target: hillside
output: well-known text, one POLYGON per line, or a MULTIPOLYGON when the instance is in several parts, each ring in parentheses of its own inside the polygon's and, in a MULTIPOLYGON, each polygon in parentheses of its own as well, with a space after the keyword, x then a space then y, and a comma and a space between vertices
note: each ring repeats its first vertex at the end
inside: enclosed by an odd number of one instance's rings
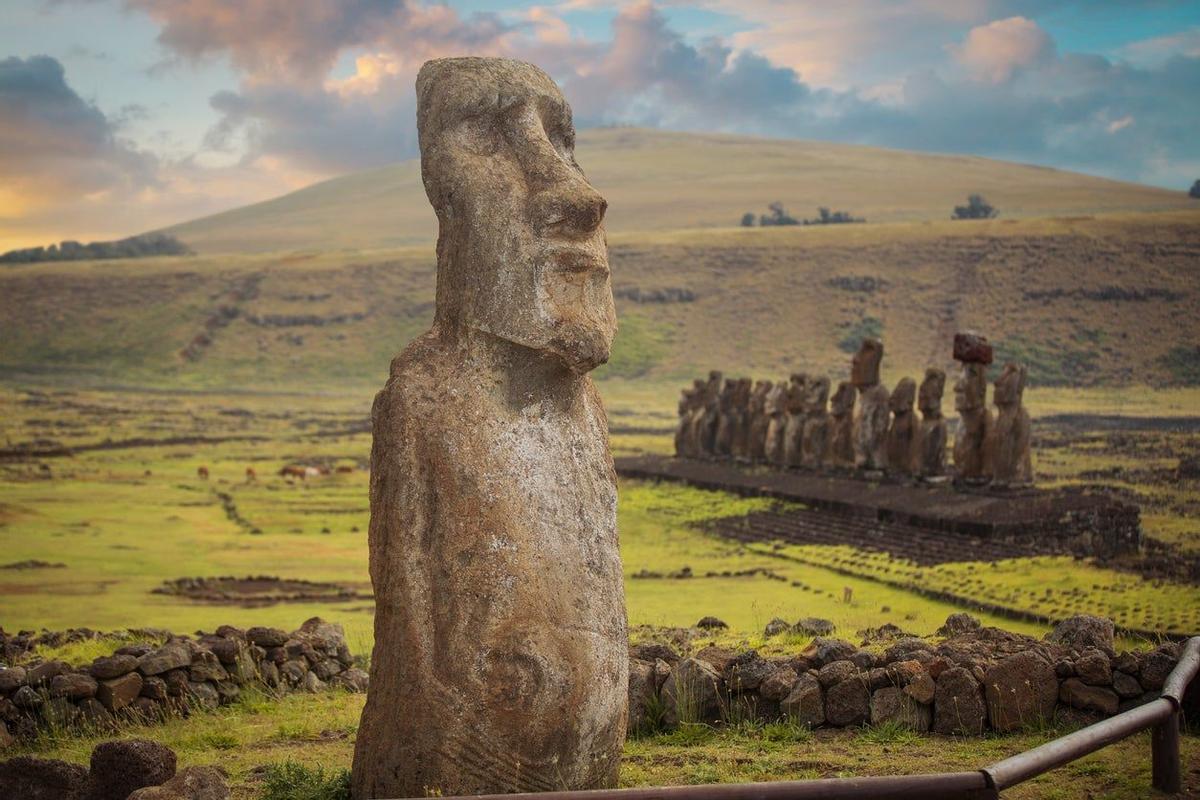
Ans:
MULTIPOLYGON (((969 193, 982 193, 1007 219, 1038 216, 1188 209, 1200 206, 1186 194, 1051 169, 965 156, 949 156, 829 143, 617 128, 581 131, 577 146, 578 160, 609 202, 608 229, 613 233, 733 226, 747 210, 759 214, 774 200, 781 201, 797 217, 814 217, 819 206, 849 211, 872 222, 945 220, 969 193)), ((279 198, 164 229, 199 253, 222 253, 379 248, 432 243, 437 223, 425 197, 416 160, 332 179, 279 198)))
MULTIPOLYGON (((683 380, 716 366, 732 373, 779 376, 800 368, 841 378, 859 336, 880 333, 886 341, 885 376, 889 382, 933 364, 947 366, 951 334, 967 326, 984 331, 999 345, 1000 356, 1028 362, 1035 384, 1063 386, 1200 383, 1200 213, 1172 213, 1063 218, 613 234, 611 258, 621 326, 613 359, 600 376, 635 381, 662 404, 683 380)), ((392 355, 429 324, 433 308, 434 264, 430 247, 341 253, 192 257, 31 265, 0 269, 0 379, 197 388, 339 391, 380 385, 392 355)))

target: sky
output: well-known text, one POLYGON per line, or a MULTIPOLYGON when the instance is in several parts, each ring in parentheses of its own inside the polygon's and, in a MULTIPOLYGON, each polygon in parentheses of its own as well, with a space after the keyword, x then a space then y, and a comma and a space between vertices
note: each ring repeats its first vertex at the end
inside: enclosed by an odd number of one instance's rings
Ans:
POLYGON ((1200 2, 1092 0, 631 0, 568 0, 540 5, 481 0, 0 0, 0 251, 70 238, 85 241, 125 236, 262 200, 340 174, 376 167, 417 156, 413 80, 428 58, 458 55, 500 55, 537 63, 559 82, 574 110, 577 127, 625 125, 844 142, 917 150, 981 155, 1186 190, 1200 175, 1200 2))

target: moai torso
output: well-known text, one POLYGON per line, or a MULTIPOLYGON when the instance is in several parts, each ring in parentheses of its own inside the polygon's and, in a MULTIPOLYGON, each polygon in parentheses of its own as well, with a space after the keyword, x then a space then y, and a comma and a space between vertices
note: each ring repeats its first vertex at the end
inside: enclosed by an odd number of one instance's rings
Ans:
POLYGON ((945 474, 945 452, 947 437, 947 428, 941 407, 945 381, 945 372, 936 368, 928 368, 919 390, 918 403, 922 416, 914 451, 914 472, 924 478, 937 478, 945 474))
POLYGON ((857 468, 869 470, 883 470, 886 466, 886 439, 890 416, 888 391, 879 383, 879 374, 883 351, 883 344, 879 339, 867 338, 862 343, 852 362, 851 381, 859 392, 858 410, 854 419, 854 463, 857 468))
POLYGON ((788 466, 800 466, 801 463, 807 387, 808 380, 805 374, 793 374, 786 399, 786 420, 784 430, 784 450, 783 461, 788 466))
POLYGON ((730 450, 731 456, 739 461, 749 461, 749 441, 750 409, 752 390, 752 384, 749 378, 738 379, 734 400, 734 422, 730 450))
POLYGON ((1031 422, 1029 414, 1023 405, 1023 393, 1026 377, 1025 367, 1010 363, 1005 366, 994 386, 993 401, 998 408, 992 431, 993 443, 991 449, 993 460, 993 474, 995 482, 1010 486, 1032 485, 1033 475, 1030 447, 1031 435, 1031 422))
POLYGON ((897 474, 904 475, 911 475, 916 428, 913 406, 916 395, 916 382, 910 378, 903 378, 897 385, 890 396, 889 401, 891 420, 886 439, 887 470, 897 474))
POLYGON ((855 462, 854 441, 854 411, 857 393, 855 388, 850 382, 841 382, 830 403, 829 444, 826 457, 826 464, 841 467, 853 467, 855 462))
POLYGON ((829 379, 824 376, 809 381, 806 402, 806 419, 804 427, 801 460, 801 465, 812 470, 823 465, 829 445, 830 431, 830 420, 827 408, 830 384, 829 379))
POLYGON ((720 416, 719 407, 723 378, 721 373, 717 371, 711 371, 705 387, 702 407, 696 416, 693 431, 695 453, 700 457, 712 457, 715 453, 715 447, 717 431, 720 416))
POLYGON ((751 400, 748 430, 748 445, 749 457, 752 462, 760 462, 765 460, 765 443, 769 418, 766 408, 767 398, 772 388, 772 383, 768 381, 760 381, 755 385, 751 400))
POLYGON ((992 416, 986 404, 986 365, 981 363, 964 363, 962 374, 955 386, 955 406, 960 416, 960 424, 956 433, 953 452, 956 478, 969 483, 987 483, 993 475, 992 443, 992 416))
POLYGON ((736 405, 737 383, 732 379, 725 382, 719 395, 717 424, 714 439, 714 455, 723 458, 729 457, 732 453, 732 443, 736 426, 736 405))
POLYGON ((785 465, 784 438, 787 418, 788 382, 781 381, 772 387, 766 401, 766 408, 769 418, 764 446, 764 454, 767 462, 779 466, 785 465))
POLYGON ((678 408, 679 418, 675 435, 675 451, 677 456, 684 457, 696 455, 692 451, 692 446, 694 439, 692 435, 695 411, 700 407, 704 386, 702 381, 696 380, 691 388, 682 390, 678 408))
POLYGON ((437 305, 434 326, 393 361, 389 382, 374 400, 371 484, 370 565, 376 605, 371 683, 355 746, 351 794, 357 799, 615 787, 625 731, 628 670, 628 645, 616 527, 616 485, 603 407, 587 372, 607 359, 615 325, 601 222, 606 206, 572 163, 556 155, 552 142, 569 141, 569 111, 553 82, 534 66, 506 60, 471 58, 428 62, 418 78, 418 113, 424 182, 440 222, 437 305))

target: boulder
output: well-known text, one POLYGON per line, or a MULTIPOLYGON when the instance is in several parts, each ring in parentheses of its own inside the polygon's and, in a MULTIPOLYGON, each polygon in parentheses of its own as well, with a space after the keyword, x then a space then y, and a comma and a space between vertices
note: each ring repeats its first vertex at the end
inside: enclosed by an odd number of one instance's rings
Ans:
POLYGON ((1125 699, 1136 697, 1143 693, 1143 689, 1136 678, 1123 672, 1118 671, 1114 671, 1112 675, 1112 685, 1113 689, 1120 698, 1125 699))
POLYGON ((811 617, 799 619, 792 627, 795 632, 802 635, 821 636, 829 636, 835 631, 836 627, 832 621, 826 619, 811 617))
POLYGON ((882 662, 886 664, 901 661, 911 660, 918 652, 928 652, 932 654, 934 649, 930 643, 917 637, 905 637, 886 649, 883 655, 882 662))
POLYGON ((146 654, 139 658, 138 669, 144 676, 157 675, 175 669, 185 668, 190 665, 192 658, 189 648, 181 641, 176 640, 169 642, 161 647, 146 654))
POLYGON ((696 623, 695 627, 704 630, 713 630, 726 629, 730 626, 722 620, 713 616, 705 616, 696 623))
POLYGON ((937 635, 948 637, 971 633, 980 630, 982 626, 979 620, 970 614, 961 612, 949 615, 943 625, 936 631, 937 635))
POLYGON ((785 666, 775 668, 768 677, 764 679, 758 688, 759 695, 769 701, 780 703, 790 694, 797 680, 797 673, 790 667, 785 666))
POLYGON ((16 800, 80 800, 88 776, 87 769, 80 765, 62 761, 24 756, 19 756, 0 763, 0 798, 16 800))
POLYGON ((193 656, 188 672, 189 680, 193 682, 210 681, 217 682, 227 680, 229 676, 223 665, 214 653, 207 651, 203 651, 193 656))
POLYGON ((798 724, 811 728, 815 728, 825 723, 825 710, 824 693, 820 684, 814 677, 806 673, 799 676, 787 697, 780 702, 781 712, 798 724))
POLYGON ((904 692, 918 702, 927 705, 934 702, 936 691, 936 684, 933 677, 927 672, 921 672, 904 686, 904 692))
POLYGON ((628 727, 630 731, 640 731, 649 728, 648 709, 658 699, 654 679, 654 664, 633 658, 630 662, 628 685, 628 727))
POLYGON ((1077 709, 1096 711, 1109 716, 1117 713, 1120 700, 1117 694, 1109 688, 1085 684, 1081 679, 1072 677, 1064 680, 1059 689, 1059 699, 1065 704, 1077 709))
POLYGON ((834 685, 851 679, 859 675, 859 669, 850 660, 839 660, 827 664, 818 671, 817 678, 823 688, 827 689, 834 685))
POLYGON ((1171 643, 1167 643, 1142 656, 1140 666, 1138 678, 1143 688, 1148 691, 1156 691, 1161 689, 1166 679, 1174 669, 1179 657, 1178 645, 1171 643))
POLYGON ((15 737, 9 732, 7 724, 2 720, 0 720, 0 750, 7 749, 15 744, 15 737))
POLYGON ((680 656, 667 644, 656 642, 648 642, 635 645, 630 649, 630 657, 652 663, 660 659, 672 666, 680 660, 680 656))
POLYGON ((1052 718, 1058 695, 1058 683, 1053 668, 1045 661, 1031 652, 1013 654, 986 670, 983 682, 989 717, 994 730, 1008 732, 1052 718))
POLYGON ((26 683, 31 686, 36 687, 49 684, 54 677, 72 672, 71 666, 61 661, 51 660, 27 669, 26 683))
POLYGON ((326 684, 317 676, 315 672, 310 671, 305 673, 302 684, 304 691, 311 693, 316 693, 322 691, 326 688, 326 684))
POLYGON ((93 697, 89 697, 78 703, 79 716, 84 723, 94 728, 106 729, 114 726, 114 718, 105 706, 93 697))
POLYGON ((850 659, 858 649, 848 641, 817 637, 810 644, 801 655, 806 658, 817 668, 834 661, 850 659))
POLYGON ((351 667, 344 670, 332 679, 331 684, 345 689, 352 692, 360 693, 364 693, 368 690, 369 684, 369 677, 367 672, 357 668, 351 667))
POLYGON ((132 672, 117 678, 99 682, 96 694, 97 699, 111 712, 116 712, 133 702, 140 694, 144 683, 140 674, 132 672))
POLYGON ((932 711, 929 706, 919 703, 902 689, 895 687, 885 687, 872 692, 870 703, 870 720, 872 725, 897 724, 913 731, 924 732, 929 730, 932 720, 932 711))
POLYGON ((315 674, 317 678, 323 681, 328 681, 341 672, 343 667, 339 661, 335 658, 325 658, 319 660, 311 666, 311 671, 315 674))
POLYGON ((1112 685, 1112 674, 1111 663, 1108 656, 1098 649, 1092 648, 1085 651, 1074 663, 1074 670, 1079 679, 1090 685, 1101 686, 1112 685))
POLYGON ((858 650, 849 656, 849 660, 860 671, 866 671, 872 669, 876 662, 875 655, 866 650, 858 650))
POLYGON ((280 629, 266 627, 256 626, 249 628, 246 632, 246 636, 247 640, 264 648, 268 648, 281 647, 290 638, 288 633, 280 629))
POLYGON ((791 631, 791 625, 783 619, 778 618, 774 618, 764 627, 764 636, 769 638, 791 631))
POLYGON ((146 697, 159 702, 165 702, 168 698, 168 691, 166 682, 162 678, 155 676, 144 679, 140 694, 142 697, 146 697))
POLYGON ((49 693, 51 697, 64 697, 73 701, 94 697, 97 691, 97 681, 88 674, 80 673, 69 673, 58 675, 51 679, 49 693))
POLYGON ((161 677, 167 685, 167 690, 169 695, 175 697, 181 697, 187 694, 188 688, 188 673, 186 669, 176 669, 162 674, 161 677))
POLYGON ((871 694, 865 681, 858 677, 854 677, 829 687, 826 692, 825 712, 826 720, 829 724, 840 727, 860 726, 869 720, 871 694))
POLYGON ((210 682, 189 682, 187 696, 189 702, 202 709, 212 710, 220 706, 220 696, 216 688, 210 682))
POLYGON ((715 668, 722 675, 730 663, 734 661, 738 654, 735 651, 713 645, 709 645, 694 654, 695 658, 706 662, 715 668))
POLYGON ((302 658, 298 658, 286 661, 281 667, 280 670, 281 677, 290 685, 295 686, 300 686, 304 684, 306 674, 308 673, 308 665, 306 660, 302 658))
POLYGON ((757 690, 761 684, 775 669, 774 665, 765 660, 753 649, 738 655, 728 663, 723 671, 723 676, 729 689, 737 693, 757 690))
POLYGON ((228 800, 230 792, 224 776, 218 768, 204 766, 193 766, 182 770, 170 780, 159 786, 142 788, 132 793, 126 800, 228 800))
POLYGON ((17 666, 13 667, 6 667, 0 666, 0 694, 8 694, 13 692, 26 683, 27 671, 24 667, 17 666))
POLYGON ((90 668, 91 675, 100 681, 119 677, 135 670, 138 666, 138 658, 131 655, 114 655, 96 658, 90 668))
POLYGON ((947 735, 980 735, 984 730, 987 718, 987 709, 979 683, 968 669, 961 667, 952 667, 942 672, 937 679, 934 700, 934 729, 937 733, 947 735))
POLYGON ((1111 656, 1114 652, 1114 624, 1110 619, 1089 615, 1076 615, 1058 623, 1050 633, 1046 635, 1046 640, 1066 646, 1078 652, 1091 648, 1096 648, 1111 656))
POLYGON ((176 770, 176 755, 170 748, 156 742, 135 739, 104 742, 96 746, 91 755, 91 763, 83 800, 125 800, 133 791, 150 786, 158 786, 174 777, 176 770))
POLYGON ((677 663, 661 689, 664 703, 664 722, 669 726, 673 727, 681 723, 701 722, 719 718, 722 698, 720 673, 710 664, 697 658, 686 658, 677 663))
POLYGON ((25 709, 31 709, 39 707, 44 703, 45 699, 39 691, 27 685, 18 688, 12 696, 11 701, 15 707, 25 709))

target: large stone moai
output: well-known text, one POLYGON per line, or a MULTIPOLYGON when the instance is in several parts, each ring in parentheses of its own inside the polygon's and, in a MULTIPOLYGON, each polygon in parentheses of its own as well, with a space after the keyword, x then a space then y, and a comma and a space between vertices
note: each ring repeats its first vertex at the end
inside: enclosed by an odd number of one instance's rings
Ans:
POLYGON ((694 447, 697 456, 710 457, 715 454, 715 445, 720 415, 720 399, 724 381, 721 371, 714 370, 709 372, 709 377, 705 385, 703 401, 703 413, 697 415, 695 426, 693 431, 694 447))
POLYGON ((858 410, 854 419, 854 463, 857 468, 868 470, 882 470, 887 466, 886 449, 886 439, 890 417, 889 402, 890 396, 886 388, 880 384, 880 367, 883 355, 883 343, 877 338, 870 337, 864 339, 852 360, 851 381, 859 393, 858 410))
POLYGON ((720 459, 731 455, 733 438, 736 425, 736 408, 737 382, 731 378, 725 382, 721 389, 718 400, 718 413, 712 454, 720 459))
POLYGON ((849 382, 840 382, 830 402, 829 442, 826 454, 825 464, 841 467, 853 467, 855 463, 854 438, 854 414, 857 392, 853 384, 849 382))
POLYGON ((616 323, 602 223, 607 203, 586 181, 573 156, 571 111, 553 81, 536 67, 511 60, 465 58, 428 61, 416 79, 423 182, 439 221, 434 325, 392 361, 390 378, 374 402, 370 497, 370 568, 376 603, 371 684, 357 737, 351 786, 355 800, 614 787, 626 732, 628 641, 616 523, 616 478, 608 445, 605 410, 587 373, 608 359, 616 323))
POLYGON ((993 475, 995 483, 1010 486, 1026 486, 1034 483, 1030 448, 1031 432, 1031 419, 1023 404, 1023 395, 1026 379, 1026 368, 1009 362, 994 383, 993 401, 997 408, 997 413, 992 430, 992 444, 990 448, 993 460, 993 475))
POLYGON ((786 420, 784 432, 784 448, 783 463, 789 466, 800 466, 801 462, 808 378, 804 373, 798 373, 791 376, 786 401, 786 420))
POLYGON ((789 392, 788 382, 781 381, 774 384, 767 396, 766 403, 766 410, 769 418, 764 445, 765 460, 769 463, 780 466, 786 466, 784 444, 787 419, 787 407, 789 392))
POLYGON ((730 455, 737 460, 744 462, 750 460, 749 447, 749 428, 751 417, 752 379, 744 377, 738 380, 734 400, 734 424, 731 438, 730 455))
POLYGON ((930 367, 926 371, 918 393, 918 404, 922 417, 918 430, 914 449, 913 468, 915 473, 923 479, 934 480, 942 477, 945 472, 945 451, 947 439, 947 426, 942 411, 942 401, 946 377, 941 369, 930 367))
POLYGON ((897 385, 889 397, 891 420, 887 433, 885 445, 888 471, 906 476, 913 472, 913 452, 917 431, 917 427, 913 408, 917 391, 916 383, 912 378, 904 377, 897 385))
POLYGON ((768 395, 773 387, 772 381, 758 381, 754 387, 749 406, 748 445, 749 457, 752 462, 761 462, 765 460, 765 445, 768 425, 770 420, 766 409, 768 395))
POLYGON ((808 381, 806 400, 806 418, 804 426, 801 462, 802 466, 811 469, 817 469, 824 464, 829 445, 830 433, 830 419, 827 407, 829 398, 830 380, 824 376, 808 381))
POLYGON ((954 388, 956 410, 960 416, 960 423, 956 434, 953 452, 956 478, 967 483, 981 484, 990 481, 993 473, 993 461, 991 452, 993 419, 986 402, 987 380, 987 365, 993 361, 992 349, 984 337, 968 332, 956 335, 954 345, 954 357, 962 363, 962 373, 954 388))
POLYGON ((693 382, 693 387, 682 389, 678 407, 679 418, 675 435, 675 451, 677 456, 685 457, 697 455, 693 450, 694 438, 692 433, 695 425, 696 412, 703 410, 704 382, 698 379, 693 382))

